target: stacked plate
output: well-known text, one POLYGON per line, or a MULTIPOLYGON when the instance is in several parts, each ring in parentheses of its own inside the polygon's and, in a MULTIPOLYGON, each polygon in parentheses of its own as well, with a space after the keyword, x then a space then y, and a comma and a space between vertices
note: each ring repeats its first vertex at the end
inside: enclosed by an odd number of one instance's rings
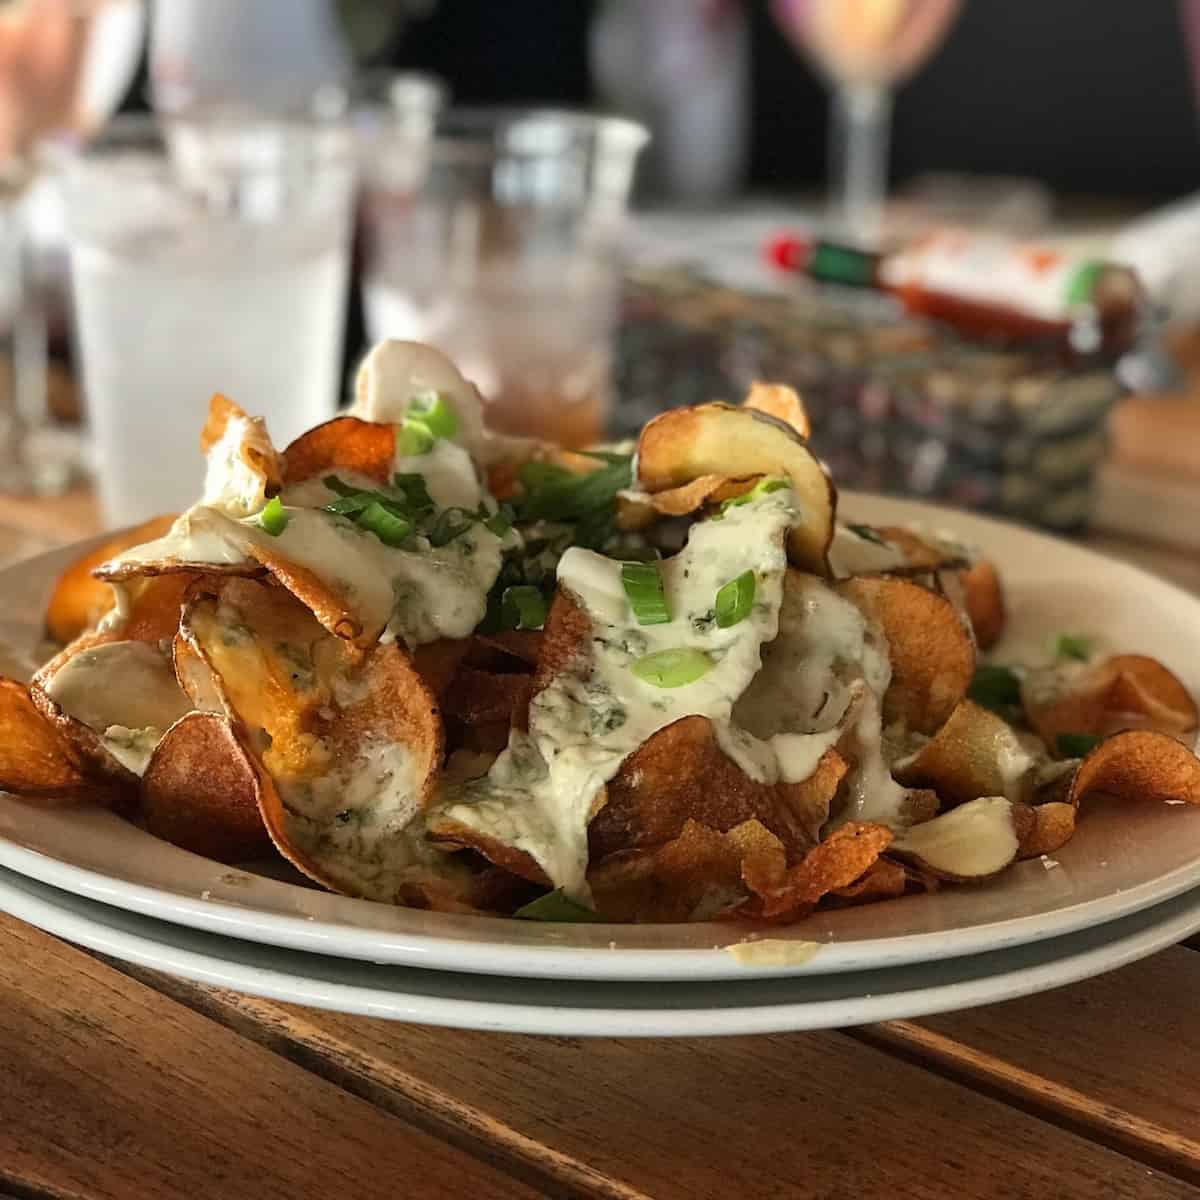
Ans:
MULTIPOLYGON (((326 894, 289 877, 223 866, 159 841, 104 810, 39 807, 5 798, 0 804, 0 908, 53 933, 116 957, 209 983, 303 1004, 432 1024, 572 1035, 688 1035, 744 1033, 840 1026, 978 1005, 1066 984, 1123 965, 1200 931, 1200 806, 1093 804, 1073 840, 1053 857, 1027 861, 987 884, 818 914, 796 925, 764 931, 723 923, 674 926, 555 925, 414 911, 326 894)), ((1063 630, 1094 632, 1106 646, 1161 657, 1194 692, 1200 691, 1200 601, 1148 575, 1068 544, 985 520, 902 502, 850 495, 842 505, 858 519, 887 525, 919 520, 978 541, 999 565, 1009 595, 1013 639, 1029 642, 1063 630)), ((6 637, 14 651, 11 669, 19 669, 38 636, 44 595, 70 552, 61 552, 0 575, 6 637)))

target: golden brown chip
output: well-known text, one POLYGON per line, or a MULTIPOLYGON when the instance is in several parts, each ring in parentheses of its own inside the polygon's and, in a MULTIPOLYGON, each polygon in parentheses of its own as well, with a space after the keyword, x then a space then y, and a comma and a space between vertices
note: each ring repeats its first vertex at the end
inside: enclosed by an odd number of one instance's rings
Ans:
POLYGON ((348 416, 335 418, 307 431, 291 443, 283 452, 286 483, 293 484, 341 470, 354 471, 383 483, 390 481, 396 446, 394 426, 387 424, 379 424, 348 416))
POLYGON ((933 788, 949 804, 960 804, 981 796, 1005 795, 1011 800, 1028 799, 1032 793, 1033 779, 1029 769, 1033 765, 1012 728, 996 714, 964 698, 928 743, 913 755, 892 765, 895 779, 907 786, 933 788))
POLYGON ((1197 728, 1197 708, 1186 688, 1166 667, 1153 658, 1137 655, 1118 655, 1081 670, 1072 677, 1064 678, 1059 668, 1029 672, 1022 684, 1022 701, 1028 721, 1053 751, 1060 734, 1079 734, 1103 737, 1118 730, 1133 728, 1150 729, 1169 734, 1189 734, 1197 728))
POLYGON ((261 815, 259 774, 250 755, 239 742, 228 719, 219 714, 194 712, 182 717, 166 733, 153 753, 141 784, 141 813, 148 832, 194 853, 228 863, 245 862, 271 853, 272 845, 261 815))
POLYGON ((549 887, 551 882, 531 855, 526 852, 485 834, 474 828, 441 816, 429 829, 430 838, 434 843, 447 849, 473 850, 497 867, 528 881, 549 887))
POLYGON ((722 833, 690 819, 670 842, 650 849, 625 851, 590 869, 588 877, 597 912, 608 921, 673 923, 715 918, 744 904, 747 894, 742 878, 746 864, 765 859, 782 864, 785 858, 782 846, 759 822, 751 821, 722 833))
POLYGON ((470 639, 440 639, 417 647, 412 652, 413 664, 431 693, 441 701, 470 649, 470 639))
POLYGON ((811 435, 811 424, 802 399, 792 387, 756 381, 752 385, 743 403, 743 407, 763 412, 789 425, 801 436, 807 440, 811 435))
POLYGON ((742 878, 756 898, 745 912, 770 920, 796 919, 808 914, 826 894, 851 885, 867 872, 894 840, 891 831, 884 826, 851 822, 840 827, 814 848, 795 866, 781 871, 779 859, 749 858, 743 864, 742 878))
POLYGON ((1070 803, 1077 806, 1091 794, 1102 793, 1125 799, 1200 804, 1200 761, 1192 751, 1168 735, 1150 730, 1129 730, 1107 737, 1084 758, 1075 773, 1068 796, 1070 803))
POLYGON ((880 538, 901 552, 905 558, 905 570, 935 571, 963 566, 965 561, 962 556, 923 538, 912 530, 902 526, 880 526, 874 530, 880 538))
POLYGON ((717 504, 724 500, 738 496, 751 489, 761 476, 736 478, 715 474, 705 474, 685 484, 653 493, 631 493, 619 494, 617 500, 617 523, 623 530, 636 530, 645 528, 661 518, 683 516, 696 512, 707 504, 717 504))
POLYGON ((811 777, 801 783, 767 785, 752 780, 721 750, 712 723, 703 716, 689 716, 660 729, 627 758, 607 788, 607 802, 588 826, 591 862, 599 863, 614 853, 666 843, 677 837, 689 820, 723 833, 754 818, 780 840, 789 858, 799 858, 815 844, 847 765, 835 750, 827 751, 811 777))
POLYGON ((544 634, 540 631, 510 630, 487 634, 476 633, 472 636, 469 654, 472 665, 483 667, 491 665, 479 655, 480 650, 490 650, 533 668, 538 664, 544 634))
POLYGON ((171 515, 162 515, 116 535, 72 563, 57 580, 46 611, 46 628, 48 636, 59 643, 68 643, 85 631, 92 629, 113 606, 114 596, 111 585, 94 577, 92 573, 95 567, 127 549, 160 536, 168 530, 175 518, 171 515))
POLYGON ((736 478, 767 475, 787 478, 794 488, 801 516, 788 535, 788 554, 794 565, 821 575, 828 575, 827 554, 835 528, 836 492, 830 478, 796 430, 764 412, 715 403, 694 407, 672 409, 652 419, 643 429, 638 441, 636 487, 653 494, 684 485, 708 474, 736 478))
POLYGON ((827 895, 841 904, 864 904, 902 896, 908 888, 909 876, 904 864, 882 857, 873 862, 861 878, 846 886, 832 889, 827 895))
MULTIPOLYGON (((1029 817, 1018 825, 1019 848, 1018 859, 1026 859, 1051 854, 1067 843, 1073 835, 1076 822, 1076 810, 1074 805, 1061 802, 1048 802, 1027 809, 1029 817)), ((1014 805, 1014 811, 1026 807, 1014 805)))
POLYGON ((108 781, 98 778, 56 727, 39 712, 25 686, 13 680, 0 678, 0 789, 29 799, 70 802, 88 800, 103 803, 114 803, 120 795, 108 781))
POLYGON ((842 581, 835 586, 839 593, 853 601, 866 615, 880 626, 887 640, 892 668, 892 679, 883 699, 884 722, 902 721, 910 729, 931 735, 938 729, 965 695, 975 670, 975 647, 952 604, 944 597, 910 580, 893 576, 863 577, 842 581))
POLYGON ((527 727, 529 702, 532 696, 533 678, 530 674, 495 673, 462 666, 454 676, 442 700, 442 707, 444 714, 468 725, 485 725, 503 723, 507 726, 527 727))
POLYGON ((284 461, 271 443, 263 418, 251 418, 235 403, 217 392, 211 398, 208 416, 200 438, 201 449, 206 455, 224 436, 231 421, 245 421, 238 453, 243 465, 262 480, 263 494, 268 498, 277 494, 282 488, 284 472, 284 461))
POLYGON ((965 606, 978 644, 981 649, 988 649, 996 643, 1003 633, 1006 621, 1006 610, 1003 590, 998 571, 992 562, 986 559, 980 559, 958 576, 962 586, 965 606))
POLYGON ((980 881, 1000 872, 1015 860, 1020 846, 1021 832, 1029 829, 1029 807, 1014 805, 1002 796, 976 798, 926 822, 912 826, 896 837, 891 853, 915 864, 937 877, 958 882, 980 881))

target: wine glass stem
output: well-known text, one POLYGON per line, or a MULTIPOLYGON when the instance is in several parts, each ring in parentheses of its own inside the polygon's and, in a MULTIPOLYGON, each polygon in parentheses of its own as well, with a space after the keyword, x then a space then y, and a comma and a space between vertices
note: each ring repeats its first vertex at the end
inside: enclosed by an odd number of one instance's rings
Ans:
POLYGON ((892 98, 887 87, 865 83, 846 83, 836 86, 831 113, 830 145, 832 186, 830 219, 838 233, 858 244, 872 246, 879 241, 886 192, 892 98))

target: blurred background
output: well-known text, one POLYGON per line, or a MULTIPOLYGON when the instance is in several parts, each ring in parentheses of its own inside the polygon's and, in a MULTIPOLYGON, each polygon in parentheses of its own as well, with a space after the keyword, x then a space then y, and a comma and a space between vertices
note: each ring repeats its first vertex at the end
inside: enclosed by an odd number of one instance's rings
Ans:
POLYGON ((578 443, 627 436, 663 406, 740 396, 755 377, 796 385, 813 413, 815 444, 843 485, 923 496, 1061 530, 1200 549, 1200 7, 1193 1, 1062 0, 1038 5, 986 0, 416 0, 3 0, 0 4, 0 326, 5 374, 0 396, 0 515, 17 531, 10 553, 187 504, 200 484, 192 446, 209 393, 220 390, 267 419, 279 443, 334 412, 365 346, 384 335, 442 344, 481 387, 496 425, 578 443))

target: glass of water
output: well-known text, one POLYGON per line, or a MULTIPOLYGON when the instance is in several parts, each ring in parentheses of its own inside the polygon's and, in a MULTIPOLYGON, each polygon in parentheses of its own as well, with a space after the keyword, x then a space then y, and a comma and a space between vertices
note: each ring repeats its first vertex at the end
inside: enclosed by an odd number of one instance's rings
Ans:
POLYGON ((203 468, 196 444, 211 394, 221 391, 253 415, 263 415, 278 445, 334 414, 339 395, 354 169, 349 133, 340 123, 260 117, 227 108, 156 122, 149 118, 118 119, 95 145, 63 164, 76 332, 95 467, 104 514, 110 524, 124 524, 192 504, 201 489, 203 468))
POLYGON ((620 279, 616 254, 637 157, 648 136, 632 121, 553 110, 448 110, 431 127, 393 103, 391 120, 374 126, 363 152, 364 298, 367 329, 372 340, 393 337, 431 342, 446 351, 483 393, 491 426, 508 432, 539 435, 571 445, 589 444, 602 435, 608 416, 613 331, 620 279))

